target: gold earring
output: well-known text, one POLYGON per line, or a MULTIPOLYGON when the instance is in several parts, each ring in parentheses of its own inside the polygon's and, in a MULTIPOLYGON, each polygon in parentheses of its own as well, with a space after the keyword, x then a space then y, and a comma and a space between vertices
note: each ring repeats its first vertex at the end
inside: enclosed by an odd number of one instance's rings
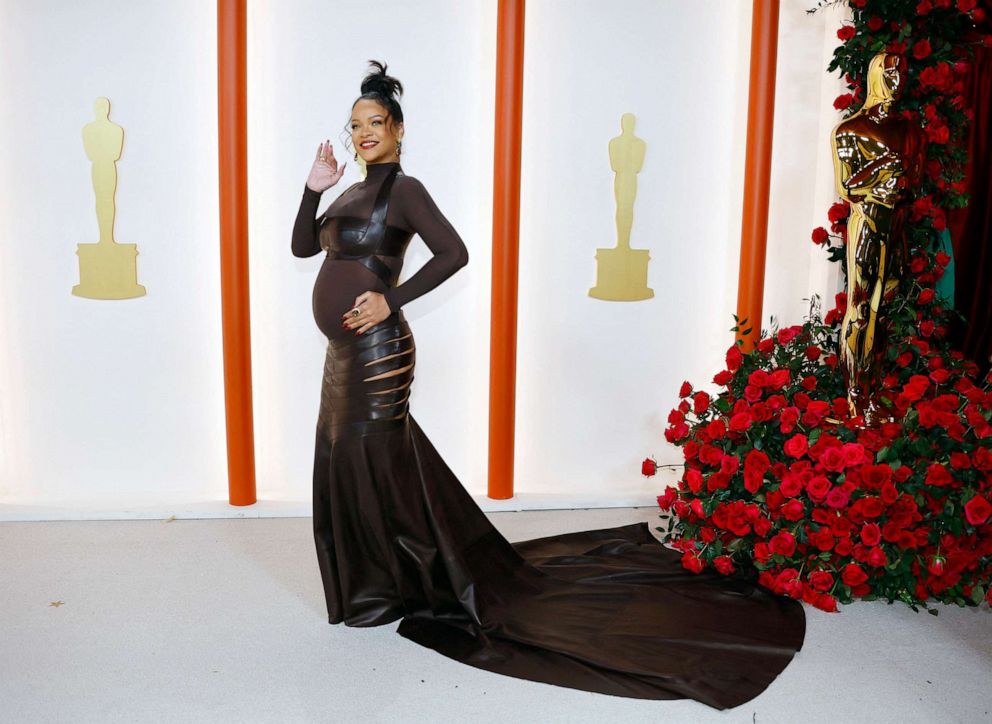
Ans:
POLYGON ((397 143, 397 155, 400 155, 402 152, 402 142, 400 139, 397 143))

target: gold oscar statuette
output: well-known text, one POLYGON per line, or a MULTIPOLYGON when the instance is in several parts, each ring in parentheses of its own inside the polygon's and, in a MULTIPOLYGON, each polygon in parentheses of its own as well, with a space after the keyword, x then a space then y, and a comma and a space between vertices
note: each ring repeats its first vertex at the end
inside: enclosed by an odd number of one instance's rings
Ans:
POLYGON ((637 187, 637 174, 642 169, 646 148, 645 141, 634 136, 635 116, 631 113, 625 113, 621 118, 622 133, 609 142, 609 154, 611 167, 615 174, 614 189, 616 204, 617 246, 612 248, 597 248, 595 259, 597 263, 596 285, 588 290, 589 296, 603 300, 618 301, 632 301, 648 299, 654 296, 653 290, 647 286, 647 272, 650 250, 630 248, 630 238, 633 221, 633 210, 637 187))
POLYGON ((906 79, 906 62, 900 55, 879 52, 868 64, 866 99, 862 108, 836 126, 831 136, 835 181, 838 194, 850 204, 846 243, 847 306, 839 337, 839 352, 846 383, 851 415, 862 415, 866 426, 872 427, 894 419, 878 400, 883 373, 881 369, 887 346, 886 304, 893 298, 903 276, 907 252, 905 233, 905 216, 920 182, 925 157, 926 139, 918 124, 899 115, 893 107, 901 95, 906 79))
POLYGON ((82 132, 85 151, 92 164, 92 183, 96 201, 96 212, 99 229, 99 242, 77 244, 77 255, 79 259, 80 283, 72 288, 72 293, 77 296, 94 299, 126 299, 146 295, 145 287, 137 283, 136 257, 138 253, 136 244, 119 244, 114 239, 115 195, 117 180, 116 162, 122 155, 124 136, 123 128, 109 120, 110 101, 101 96, 94 102, 95 120, 85 125, 82 132))

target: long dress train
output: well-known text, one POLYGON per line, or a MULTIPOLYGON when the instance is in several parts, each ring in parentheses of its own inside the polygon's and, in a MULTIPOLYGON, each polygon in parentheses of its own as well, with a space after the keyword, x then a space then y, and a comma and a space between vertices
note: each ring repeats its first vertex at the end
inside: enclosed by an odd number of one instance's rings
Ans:
MULTIPOLYGON (((372 627, 400 620, 399 634, 463 663, 506 675, 607 694, 650 699, 692 698, 719 709, 740 705, 762 692, 789 663, 802 645, 806 624, 801 604, 758 587, 753 572, 692 574, 681 567, 680 554, 658 543, 645 523, 555 536, 511 544, 493 527, 409 413, 409 393, 415 367, 415 339, 401 309, 362 335, 344 334, 330 323, 321 325, 328 339, 315 444, 313 479, 314 538, 330 623, 372 627)), ((386 228, 390 188, 397 178, 398 164, 370 166, 371 209, 357 227, 354 217, 325 215, 313 230, 331 260, 356 259, 379 278, 394 303, 404 285, 394 286, 399 266, 373 263, 354 246, 361 240, 368 255, 382 250, 381 239, 393 234, 393 248, 401 251, 417 223, 386 228)), ((294 253, 305 248, 294 230, 294 253)), ((301 205, 304 221, 314 210, 301 205)), ((322 320, 315 289, 315 314, 322 320)), ((427 244, 441 243, 435 234, 427 244)))

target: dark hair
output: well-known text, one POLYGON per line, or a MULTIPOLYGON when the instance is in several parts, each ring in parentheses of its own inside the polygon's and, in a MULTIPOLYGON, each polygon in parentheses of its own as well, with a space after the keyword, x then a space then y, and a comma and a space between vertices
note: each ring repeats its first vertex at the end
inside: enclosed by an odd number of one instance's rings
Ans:
POLYGON ((355 103, 363 99, 375 100, 385 107, 397 122, 403 122, 403 113, 397 98, 403 93, 403 87, 400 80, 386 74, 387 66, 375 60, 370 60, 369 65, 376 69, 368 73, 363 80, 361 86, 361 94, 355 103))
MULTIPOLYGON (((397 98, 403 93, 403 87, 400 81, 386 73, 387 65, 375 60, 370 60, 369 64, 373 69, 366 75, 361 84, 361 95, 353 102, 353 107, 359 101, 364 99, 376 101, 386 109, 391 120, 401 123, 403 122, 403 113, 397 98)), ((346 147, 352 150, 350 125, 350 120, 346 125, 341 137, 346 147)))

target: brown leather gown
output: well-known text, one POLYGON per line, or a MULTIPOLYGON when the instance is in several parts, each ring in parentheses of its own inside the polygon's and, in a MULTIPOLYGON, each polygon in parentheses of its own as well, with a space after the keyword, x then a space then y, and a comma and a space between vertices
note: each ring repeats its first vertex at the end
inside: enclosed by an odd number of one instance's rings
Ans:
POLYGON ((293 234, 293 254, 302 257, 327 252, 314 292, 314 315, 328 342, 316 436, 313 488, 314 539, 330 623, 372 627, 399 620, 399 634, 466 664, 511 676, 607 694, 648 699, 691 698, 720 709, 742 704, 762 692, 788 664, 803 642, 806 621, 801 604, 757 587, 753 573, 695 575, 682 568, 679 554, 657 542, 646 523, 555 536, 510 544, 489 522, 409 413, 408 398, 415 365, 415 339, 399 307, 441 283, 468 260, 463 243, 418 181, 403 175, 398 163, 369 165, 367 180, 348 189, 315 221, 320 194, 306 189, 293 234), (361 336, 341 328, 340 317, 366 289, 384 292, 393 314, 361 336), (420 233, 435 255, 403 285, 396 285, 405 249, 413 233, 420 233))

